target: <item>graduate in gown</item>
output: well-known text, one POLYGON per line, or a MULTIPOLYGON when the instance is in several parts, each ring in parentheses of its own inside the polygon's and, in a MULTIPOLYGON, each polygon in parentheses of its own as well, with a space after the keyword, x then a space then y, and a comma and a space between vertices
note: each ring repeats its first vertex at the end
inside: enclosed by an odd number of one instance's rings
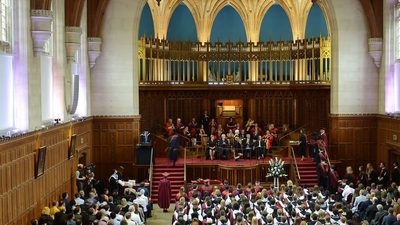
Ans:
POLYGON ((171 185, 169 180, 168 179, 169 173, 165 172, 161 175, 163 175, 163 177, 159 182, 158 199, 158 203, 159 207, 163 209, 163 212, 167 212, 168 209, 170 205, 171 193, 171 185))
POLYGON ((175 129, 175 134, 168 138, 168 154, 169 158, 172 162, 172 166, 174 167, 178 158, 180 147, 180 139, 178 134, 176 130, 175 129))

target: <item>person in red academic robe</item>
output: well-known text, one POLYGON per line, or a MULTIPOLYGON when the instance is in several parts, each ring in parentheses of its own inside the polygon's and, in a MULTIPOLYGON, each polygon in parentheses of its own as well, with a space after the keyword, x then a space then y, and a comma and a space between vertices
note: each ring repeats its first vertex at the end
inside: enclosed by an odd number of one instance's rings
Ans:
POLYGON ((267 130, 265 136, 264 134, 265 146, 266 150, 266 154, 272 154, 272 150, 271 150, 274 139, 274 135, 271 134, 269 130, 267 130))
POLYGON ((168 119, 168 120, 165 125, 166 136, 169 137, 173 135, 174 133, 175 126, 174 125, 172 119, 168 119))
POLYGON ((210 130, 208 131, 207 131, 209 135, 213 134, 215 135, 217 131, 217 125, 218 125, 215 119, 213 118, 212 117, 211 121, 210 121, 208 126, 210 130))
POLYGON ((326 190, 327 188, 328 180, 328 176, 330 172, 330 166, 328 163, 328 157, 325 151, 325 148, 320 148, 319 151, 319 155, 318 153, 319 159, 318 165, 319 173, 319 186, 323 186, 326 190))
POLYGON ((158 199, 158 203, 159 207, 163 209, 163 212, 167 212, 168 209, 170 205, 171 193, 171 185, 169 180, 168 179, 169 173, 165 172, 161 175, 163 175, 163 177, 159 182, 158 199))
POLYGON ((179 134, 183 134, 183 131, 185 127, 181 120, 181 118, 177 118, 175 127, 179 134))
POLYGON ((189 130, 191 134, 192 137, 196 137, 196 136, 198 129, 198 124, 196 120, 196 118, 192 118, 191 122, 188 124, 189 130))
POLYGON ((336 168, 333 164, 330 169, 329 178, 329 188, 331 192, 331 193, 335 193, 338 189, 339 174, 338 173, 336 170, 336 168))
POLYGON ((325 128, 321 128, 320 131, 320 135, 323 146, 326 148, 328 147, 328 140, 327 136, 325 132, 325 128))

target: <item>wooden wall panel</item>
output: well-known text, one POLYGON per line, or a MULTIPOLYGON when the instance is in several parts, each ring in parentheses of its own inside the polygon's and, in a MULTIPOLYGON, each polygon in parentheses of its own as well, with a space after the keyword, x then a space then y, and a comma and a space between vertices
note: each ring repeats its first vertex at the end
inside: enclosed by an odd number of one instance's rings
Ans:
POLYGON ((374 115, 362 115, 358 116, 356 115, 352 116, 330 115, 330 126, 329 132, 327 132, 329 140, 329 155, 332 160, 338 160, 342 162, 339 171, 343 174, 346 166, 352 166, 354 171, 358 171, 358 166, 365 165, 370 162, 372 163, 376 163, 377 129, 377 117, 374 115))
POLYGON ((94 117, 93 122, 93 160, 96 165, 95 174, 104 181, 106 181, 112 173, 112 170, 122 165, 125 167, 124 176, 134 178, 136 179, 137 169, 135 165, 135 152, 140 133, 140 116, 124 117, 102 117, 94 117))
MULTIPOLYGON (((377 120, 378 122, 378 129, 376 133, 377 137, 377 148, 376 157, 377 161, 381 161, 388 164, 389 162, 393 163, 390 158, 391 156, 389 151, 393 150, 399 152, 400 152, 400 118, 391 118, 383 116, 378 116, 377 120), (396 139, 397 136, 397 141, 396 139)), ((391 165, 388 167, 391 168, 391 165)))
MULTIPOLYGON (((269 166, 266 162, 265 164, 259 164, 251 166, 237 166, 235 167, 219 165, 203 165, 187 164, 187 181, 189 184, 192 180, 203 179, 207 179, 228 180, 231 184, 235 184, 240 183, 246 186, 248 182, 252 182, 259 181, 264 184, 267 183, 272 183, 274 179, 270 178, 268 179, 265 177, 269 166)), ((292 171, 289 170, 293 169, 288 165, 285 165, 285 169, 289 175, 292 171)))
POLYGON ((304 125, 311 129, 317 129, 328 126, 328 117, 330 110, 330 89, 317 87, 312 89, 283 89, 271 90, 266 88, 265 90, 255 89, 212 89, 193 90, 181 89, 152 89, 140 88, 139 94, 140 104, 140 113, 142 117, 141 126, 149 128, 153 131, 160 131, 168 118, 174 118, 174 122, 177 117, 181 117, 184 124, 188 124, 193 116, 198 118, 204 110, 208 110, 211 116, 215 116, 215 101, 222 99, 230 100, 235 99, 239 99, 243 100, 243 112, 244 120, 250 117, 260 124, 258 126, 264 126, 270 123, 274 123, 277 127, 287 123, 292 127, 296 127, 304 125))
POLYGON ((0 143, 0 224, 4 225, 13 224, 27 224, 32 219, 39 216, 42 208, 45 206, 50 206, 52 201, 58 200, 63 192, 69 192, 71 196, 76 189, 75 184, 75 171, 79 156, 84 148, 89 156, 91 153, 92 145, 91 141, 92 131, 92 119, 80 122, 64 124, 44 130, 33 132, 21 137, 11 139, 0 143), (37 156, 37 151, 39 146, 47 146, 47 151, 44 175, 35 179, 35 163, 37 156), (76 156, 68 161, 68 144, 70 131, 77 134, 78 139, 76 147, 76 156))

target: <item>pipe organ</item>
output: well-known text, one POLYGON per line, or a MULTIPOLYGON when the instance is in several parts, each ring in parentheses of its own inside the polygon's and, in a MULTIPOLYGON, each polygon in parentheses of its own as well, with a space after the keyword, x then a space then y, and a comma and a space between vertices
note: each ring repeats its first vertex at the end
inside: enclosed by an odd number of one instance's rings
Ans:
POLYGON ((245 83, 257 85, 270 84, 310 84, 320 83, 329 84, 331 76, 331 39, 321 37, 313 39, 284 42, 282 41, 277 42, 219 43, 172 42, 167 40, 142 38, 139 42, 139 65, 138 69, 140 85, 167 84, 193 84, 206 83, 210 85, 217 84, 240 84, 245 83))

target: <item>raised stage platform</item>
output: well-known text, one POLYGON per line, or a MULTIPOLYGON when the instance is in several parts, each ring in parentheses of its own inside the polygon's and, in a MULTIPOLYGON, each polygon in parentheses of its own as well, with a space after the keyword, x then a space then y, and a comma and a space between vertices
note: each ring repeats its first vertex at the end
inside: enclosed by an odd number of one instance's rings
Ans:
MULTIPOLYGON (((203 158, 192 158, 188 157, 186 161, 186 180, 189 184, 192 180, 205 179, 228 180, 231 184, 235 184, 239 183, 244 184, 251 182, 259 181, 263 183, 268 183, 272 182, 272 178, 265 178, 268 170, 270 157, 263 160, 251 159, 241 159, 237 161, 231 160, 206 160, 203 158)), ((288 157, 281 157, 285 162, 285 168, 288 175, 288 179, 295 181, 295 173, 296 173, 294 165, 292 167, 292 159, 288 157)), ((296 158, 299 168, 305 166, 311 168, 314 166, 314 172, 316 168, 310 158, 306 158, 303 162, 300 158, 296 158)), ((168 166, 172 163, 166 158, 156 158, 155 165, 160 166, 168 166)), ((184 163, 184 159, 180 158, 177 162, 176 167, 183 167, 184 163)))

